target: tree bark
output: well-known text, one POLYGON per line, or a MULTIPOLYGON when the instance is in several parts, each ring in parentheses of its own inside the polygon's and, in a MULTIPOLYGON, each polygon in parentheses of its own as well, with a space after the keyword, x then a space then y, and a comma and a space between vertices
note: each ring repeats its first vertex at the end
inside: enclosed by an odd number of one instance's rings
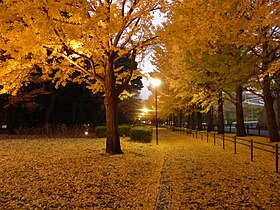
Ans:
POLYGON ((105 82, 105 99, 104 101, 106 113, 106 126, 107 130, 106 149, 106 153, 115 154, 119 154, 123 153, 121 149, 120 143, 120 139, 118 129, 118 96, 117 92, 115 88, 115 78, 113 64, 113 58, 110 58, 108 62, 106 67, 105 82))
POLYGON ((224 120, 223 109, 223 105, 222 92, 219 93, 218 106, 218 132, 219 134, 223 134, 224 132, 224 120))
POLYGON ((246 133, 244 121, 244 116, 242 100, 242 93, 243 91, 242 86, 240 86, 236 88, 236 100, 235 104, 236 108, 236 119, 237 123, 236 128, 237 130, 236 135, 241 137, 242 136, 246 136, 246 133))
POLYGON ((209 111, 207 113, 207 131, 210 132, 213 130, 213 107, 211 107, 209 111))
POLYGON ((180 126, 178 127, 182 128, 183 126, 183 117, 182 110, 180 110, 180 126))
POLYGON ((191 129, 194 130, 196 129, 195 122, 195 114, 193 111, 191 114, 191 129))
POLYGON ((196 112, 197 118, 197 128, 198 130, 202 130, 202 113, 200 112, 196 112))
POLYGON ((187 114, 187 128, 190 129, 191 127, 191 115, 189 114, 187 114))
POLYGON ((267 123, 269 131, 270 141, 273 142, 278 142, 279 140, 279 136, 278 129, 277 125, 276 118, 273 106, 274 99, 271 93, 270 88, 270 82, 269 77, 268 75, 264 77, 263 84, 263 95, 264 99, 265 107, 267 118, 267 123))

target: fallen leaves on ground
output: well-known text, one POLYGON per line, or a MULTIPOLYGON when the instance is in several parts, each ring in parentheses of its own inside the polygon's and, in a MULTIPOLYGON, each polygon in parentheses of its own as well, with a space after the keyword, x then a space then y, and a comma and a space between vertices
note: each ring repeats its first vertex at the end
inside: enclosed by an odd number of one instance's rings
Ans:
POLYGON ((121 155, 109 155, 105 153, 105 139, 24 139, 20 140, 0 140, 0 209, 52 209, 56 208, 61 209, 134 209, 153 209, 155 203, 158 190, 163 159, 163 154, 159 148, 151 144, 144 144, 131 142, 127 139, 122 139, 122 147, 125 153, 121 155))
POLYGON ((280 175, 275 173, 275 156, 270 153, 258 150, 254 151, 254 161, 250 162, 250 147, 238 145, 235 155, 232 142, 226 142, 226 150, 222 149, 221 141, 217 141, 215 146, 210 142, 171 132, 165 129, 159 129, 159 145, 138 143, 132 142, 127 139, 122 139, 123 155, 107 155, 104 150, 105 146, 105 139, 44 139, 0 140, 0 209, 112 209, 136 209, 151 210, 155 208, 156 198, 161 198, 156 202, 166 204, 173 209, 234 209, 267 209, 276 210, 280 209, 280 175), (162 187, 159 188, 162 168, 166 179, 162 179, 162 187), (159 189, 168 190, 168 192, 160 191, 159 189))
POLYGON ((223 151, 221 142, 214 146, 213 143, 200 140, 174 133, 173 132, 172 137, 168 131, 161 131, 161 139, 168 139, 168 141, 161 141, 165 146, 167 154, 169 158, 169 165, 168 169, 171 177, 172 187, 172 204, 171 209, 265 209, 280 210, 280 176, 275 171, 275 156, 267 152, 255 150, 255 158, 253 162, 250 161, 250 148, 238 144, 237 154, 234 154, 233 146, 231 142, 226 143, 226 149, 223 151))

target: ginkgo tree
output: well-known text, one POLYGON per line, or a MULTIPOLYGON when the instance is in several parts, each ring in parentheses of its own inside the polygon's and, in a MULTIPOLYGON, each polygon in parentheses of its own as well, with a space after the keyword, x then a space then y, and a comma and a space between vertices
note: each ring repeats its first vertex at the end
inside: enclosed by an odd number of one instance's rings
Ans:
POLYGON ((30 77, 36 75, 44 79, 52 80, 57 86, 64 85, 69 81, 86 84, 88 88, 95 92, 100 91, 104 92, 105 100, 107 131, 106 152, 113 154, 122 153, 118 131, 118 97, 123 94, 130 81, 140 75, 135 66, 135 59, 141 59, 147 49, 156 42, 155 27, 152 22, 155 12, 165 8, 168 2, 161 0, 58 0, 54 1, 42 0, 24 0, 20 1, 4 0, 0 2, 0 42, 1 56, 7 58, 0 63, 0 77, 1 93, 15 94, 22 85, 28 84, 30 77), (121 59, 126 57, 130 58, 130 66, 125 70, 118 63, 121 59))
MULTIPOLYGON (((279 141, 279 136, 273 106, 273 97, 271 89, 271 85, 273 80, 279 71, 279 51, 280 47, 279 42, 279 13, 280 5, 278 0, 271 0, 267 1, 261 0, 247 0, 243 1, 237 0, 190 0, 175 1, 172 13, 165 25, 162 35, 164 43, 172 43, 171 50, 173 46, 180 46, 182 53, 191 52, 195 58, 202 60, 203 54, 208 53, 211 58, 216 58, 210 55, 216 55, 219 51, 219 46, 231 46, 235 49, 242 49, 236 56, 235 53, 226 50, 228 55, 235 55, 237 64, 230 62, 229 68, 225 68, 220 73, 231 76, 230 80, 223 78, 217 78, 225 84, 221 86, 230 86, 226 83, 234 82, 232 87, 238 87, 249 81, 255 80, 254 77, 258 77, 260 82, 268 118, 268 125, 271 141, 279 141)), ((169 70, 174 72, 174 68, 169 70)), ((178 59, 174 57, 170 59, 178 59)), ((212 70, 211 74, 215 73, 212 70)))

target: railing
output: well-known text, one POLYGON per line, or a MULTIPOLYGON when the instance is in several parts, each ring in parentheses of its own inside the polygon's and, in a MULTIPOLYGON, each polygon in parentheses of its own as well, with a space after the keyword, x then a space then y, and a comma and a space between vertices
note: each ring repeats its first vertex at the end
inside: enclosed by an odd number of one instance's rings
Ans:
POLYGON ((222 145, 222 147, 224 150, 226 145, 225 142, 233 142, 234 154, 237 154, 237 145, 242 145, 250 148, 250 158, 252 162, 254 160, 254 156, 255 150, 259 150, 273 154, 275 157, 275 167, 276 173, 279 173, 279 147, 277 143, 274 147, 274 145, 269 144, 256 141, 252 139, 248 140, 249 139, 242 138, 235 136, 228 136, 224 134, 218 134, 214 132, 210 132, 193 130, 189 129, 176 127, 175 129, 173 126, 172 130, 183 134, 186 134, 196 139, 199 139, 204 140, 206 137, 207 144, 211 139, 213 140, 213 144, 216 145, 218 141, 220 141, 222 145))
MULTIPOLYGON (((251 135, 264 136, 268 137, 269 136, 269 132, 268 129, 257 125, 253 123, 251 124, 245 124, 245 130, 247 135, 251 135)), ((225 124, 224 128, 225 132, 230 133, 236 133, 237 129, 236 130, 236 125, 226 124, 225 124)), ((217 131, 218 129, 218 125, 213 125, 212 129, 213 131, 217 131)), ((202 128, 203 130, 207 130, 207 125, 203 125, 202 128)), ((279 133, 280 135, 280 131, 279 129, 279 133)))

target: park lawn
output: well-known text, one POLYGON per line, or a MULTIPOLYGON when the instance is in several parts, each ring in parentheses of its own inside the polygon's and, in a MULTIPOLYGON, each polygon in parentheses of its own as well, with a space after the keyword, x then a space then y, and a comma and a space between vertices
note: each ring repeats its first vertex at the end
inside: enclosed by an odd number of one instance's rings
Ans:
POLYGON ((124 154, 120 155, 109 155, 105 153, 105 139, 76 138, 38 139, 26 139, 0 140, 0 209, 50 209, 54 208, 63 209, 85 208, 86 209, 153 209, 155 204, 160 182, 161 173, 163 162, 163 148, 152 144, 147 144, 131 142, 128 138, 122 138, 121 143, 124 154))

